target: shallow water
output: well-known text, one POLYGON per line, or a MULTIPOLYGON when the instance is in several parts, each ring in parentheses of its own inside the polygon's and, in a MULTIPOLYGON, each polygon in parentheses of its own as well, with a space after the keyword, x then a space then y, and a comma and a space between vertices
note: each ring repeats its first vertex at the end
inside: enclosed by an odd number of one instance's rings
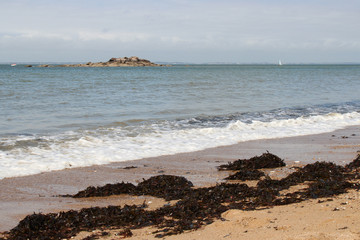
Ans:
POLYGON ((146 157, 192 151, 250 140, 301 135, 326 132, 352 125, 360 125, 360 99, 357 94, 360 87, 360 65, 354 65, 199 65, 163 67, 103 68, 27 68, 21 65, 14 67, 0 64, 0 178, 38 173, 44 171, 137 159, 146 157))

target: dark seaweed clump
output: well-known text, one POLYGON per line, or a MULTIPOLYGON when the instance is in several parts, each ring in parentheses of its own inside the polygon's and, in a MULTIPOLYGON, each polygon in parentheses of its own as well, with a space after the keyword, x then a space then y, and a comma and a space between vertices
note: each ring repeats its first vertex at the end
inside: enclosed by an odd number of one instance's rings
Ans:
POLYGON ((137 187, 137 191, 134 195, 149 195, 157 197, 163 198, 168 201, 182 198, 185 195, 190 191, 193 186, 192 182, 189 181, 184 177, 168 175, 158 175, 160 176, 155 176, 143 181, 143 182, 139 183, 137 187))
POLYGON ((256 169, 252 170, 241 170, 237 172, 236 173, 229 176, 230 177, 225 178, 225 180, 239 180, 243 181, 248 180, 258 180, 265 175, 263 172, 256 169))
POLYGON ((270 168, 275 168, 285 166, 284 161, 277 156, 268 152, 260 156, 256 156, 249 159, 241 159, 218 167, 218 170, 222 171, 227 170, 238 171, 235 173, 224 179, 227 180, 239 180, 243 181, 248 180, 257 180, 266 175, 257 169, 270 168))
POLYGON ((320 180, 309 184, 309 188, 305 191, 305 197, 310 198, 320 198, 333 196, 338 195, 344 193, 346 193, 348 189, 354 186, 354 185, 349 182, 341 180, 340 181, 330 180, 320 180))
POLYGON ((269 188, 279 190, 287 189, 291 186, 297 185, 306 181, 317 181, 321 180, 342 181, 346 175, 345 168, 329 162, 315 162, 315 163, 307 165, 299 169, 295 172, 280 180, 274 180, 267 178, 258 182, 257 187, 262 188, 269 188))
POLYGON ((18 240, 25 239, 59 239, 70 238, 81 231, 98 228, 112 226, 122 226, 141 227, 160 223, 163 220, 155 217, 154 212, 144 210, 144 205, 140 206, 130 205, 132 206, 125 205, 123 208, 116 206, 85 208, 79 211, 73 211, 45 214, 33 214, 26 217, 13 229, 10 232, 10 239, 18 240))
MULTIPOLYGON (((112 228, 122 228, 121 236, 126 237, 132 235, 131 230, 151 225, 157 226, 159 230, 154 233, 156 237, 163 237, 169 235, 182 233, 187 230, 195 230, 220 218, 222 213, 230 209, 252 210, 304 201, 311 198, 328 197, 343 193, 350 189, 359 189, 358 183, 353 184, 354 174, 348 169, 331 163, 321 162, 309 164, 286 177, 280 180, 272 180, 268 176, 263 180, 259 181, 256 187, 250 187, 245 184, 238 184, 222 183, 215 186, 194 189, 191 182, 181 177, 165 175, 156 176, 142 182, 135 189, 130 185, 126 185, 133 192, 130 194, 146 194, 156 196, 163 196, 169 199, 179 199, 174 205, 166 205, 156 210, 146 210, 144 205, 138 206, 126 206, 122 207, 112 206, 101 208, 86 208, 79 211, 73 211, 45 214, 32 214, 23 219, 18 226, 7 233, 7 239, 21 240, 26 239, 60 239, 69 238, 75 235, 80 231, 91 231, 99 228, 105 231, 112 228), (301 190, 291 191, 290 186, 305 184, 301 190), (281 190, 287 190, 287 193, 282 193, 281 190)), ((118 191, 117 188, 123 188, 125 183, 119 185, 115 184, 96 188, 89 188, 91 193, 105 191, 111 194, 118 191), (116 190, 110 190, 112 185, 116 190)), ((353 165, 349 164, 355 168, 355 162, 353 165)))
POLYGON ((121 182, 122 183, 110 184, 105 184, 107 185, 101 187, 97 187, 91 186, 82 191, 81 191, 71 197, 77 198, 95 197, 94 196, 100 197, 113 195, 126 194, 131 194, 135 192, 136 192, 136 186, 131 183, 127 183, 121 182))
POLYGON ((266 153, 265 153, 260 156, 256 156, 249 159, 239 159, 239 160, 223 165, 221 165, 217 168, 220 170, 245 170, 243 169, 250 170, 255 169, 272 168, 276 168, 286 166, 285 162, 277 156, 268 152, 266 153))
POLYGON ((345 166, 346 168, 351 169, 359 168, 360 166, 360 154, 358 154, 357 158, 350 163, 345 166))
POLYGON ((124 183, 124 182, 113 184, 108 184, 104 186, 100 187, 95 187, 91 186, 84 190, 77 193, 77 194, 70 196, 75 198, 96 197, 124 194, 138 195, 149 195, 157 197, 163 198, 168 201, 176 199, 179 199, 189 191, 190 191, 193 184, 185 178, 180 176, 164 175, 160 175, 158 176, 154 176, 146 180, 144 180, 136 186, 130 183, 124 183))

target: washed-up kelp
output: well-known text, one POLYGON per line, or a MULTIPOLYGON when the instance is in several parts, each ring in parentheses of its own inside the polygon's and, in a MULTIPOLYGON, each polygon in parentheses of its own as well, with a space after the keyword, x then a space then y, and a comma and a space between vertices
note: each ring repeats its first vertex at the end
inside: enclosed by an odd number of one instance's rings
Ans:
POLYGON ((121 168, 127 170, 132 169, 139 168, 136 166, 128 166, 123 168, 121 168))
POLYGON ((137 195, 149 195, 157 197, 163 198, 168 201, 182 198, 185 195, 190 191, 193 186, 192 182, 187 180, 185 177, 174 176, 170 175, 158 175, 160 176, 155 176, 143 181, 138 184, 137 188, 137 195))
POLYGON ((158 175, 150 178, 141 182, 136 186, 130 183, 123 183, 108 184, 104 186, 100 187, 94 187, 92 186, 74 195, 64 195, 67 197, 81 198, 90 197, 97 197, 115 195, 124 194, 139 195, 149 195, 157 197, 163 198, 168 201, 176 199, 180 199, 184 195, 186 195, 189 190, 193 187, 193 184, 185 178, 180 176, 166 175, 158 175))
POLYGON ((357 158, 350 163, 345 166, 346 168, 351 169, 355 169, 360 167, 360 154, 358 154, 357 158))
POLYGON ((187 230, 194 230, 199 228, 203 225, 212 223, 216 219, 220 219, 222 213, 230 209, 254 210, 257 206, 266 205, 274 200, 277 193, 273 191, 259 190, 256 188, 247 186, 246 184, 229 184, 224 183, 211 187, 194 189, 185 196, 173 206, 165 206, 157 210, 168 219, 165 223, 159 226, 162 230, 157 231, 157 237, 163 237, 168 235, 177 234, 187 230))
POLYGON ((208 202, 206 203, 217 202, 224 203, 228 202, 241 200, 247 197, 252 197, 256 196, 256 192, 254 188, 252 188, 245 184, 234 184, 222 183, 212 187, 194 189, 193 193, 183 197, 184 199, 191 198, 195 198, 202 202, 208 202))
POLYGON ((106 185, 101 187, 97 187, 91 186, 82 191, 81 191, 74 195, 72 195, 72 197, 77 198, 81 198, 92 197, 97 196, 98 197, 114 195, 125 194, 131 194, 135 192, 136 192, 136 186, 130 183, 126 183, 122 182, 121 183, 109 184, 106 185))
POLYGON ((266 175, 262 172, 256 169, 252 170, 241 170, 237 172, 236 173, 229 176, 230 177, 225 178, 225 180, 239 180, 243 181, 248 180, 258 180, 263 176, 265 176, 266 175))
POLYGON ((268 177, 264 180, 260 181, 256 187, 250 187, 245 184, 236 184, 222 183, 215 186, 194 189, 191 182, 181 177, 161 175, 143 181, 138 187, 150 195, 177 196, 178 201, 173 205, 167 205, 152 211, 144 209, 145 206, 126 206, 122 208, 116 206, 88 208, 77 211, 72 210, 67 212, 29 215, 7 234, 5 239, 19 240, 26 239, 64 239, 75 235, 80 231, 91 231, 99 228, 103 231, 115 228, 128 229, 123 236, 131 236, 131 229, 153 225, 160 229, 154 233, 156 237, 163 237, 169 235, 181 233, 188 230, 195 230, 220 218, 222 213, 230 209, 252 210, 261 208, 300 202, 310 198, 329 197, 346 192, 349 189, 359 189, 359 184, 355 183, 353 176, 348 169, 331 163, 317 162, 299 169, 285 178, 278 180, 273 180, 268 177), (187 190, 181 195, 175 195, 173 185, 185 185, 187 190), (289 187, 304 183, 308 184, 296 191, 291 192, 289 187), (284 193, 280 193, 283 189, 289 189, 284 193), (162 187, 161 193, 156 192, 162 187))
POLYGON ((338 181, 336 180, 332 180, 326 179, 328 180, 319 180, 315 182, 309 184, 309 186, 305 192, 304 191, 305 198, 315 198, 330 197, 332 196, 341 194, 346 192, 346 188, 347 189, 354 187, 354 185, 349 182, 342 180, 338 181))
POLYGON ((289 188, 291 186, 297 185, 306 181, 329 180, 336 181, 334 180, 340 181, 346 178, 346 174, 344 168, 333 163, 325 162, 315 162, 315 163, 307 165, 299 169, 295 172, 280 180, 274 180, 267 178, 258 182, 257 187, 262 188, 268 188, 280 190, 289 188))
POLYGON ((155 216, 153 212, 145 211, 144 206, 126 205, 122 208, 116 206, 85 208, 79 211, 73 211, 45 214, 33 214, 26 217, 13 229, 9 233, 9 239, 17 240, 24 239, 60 239, 69 238, 81 231, 103 227, 116 226, 121 226, 140 227, 162 222, 161 216, 155 216))
POLYGON ((125 238, 133 236, 133 234, 130 229, 126 229, 122 231, 117 234, 119 236, 123 236, 121 237, 125 238))
MULTIPOLYGON (((89 236, 86 237, 81 240, 95 240, 100 238, 101 237, 108 236, 109 234, 108 232, 104 231, 103 231, 99 233, 94 233, 89 236)), ((129 230, 131 234, 133 233, 129 230)))
POLYGON ((268 152, 266 153, 265 153, 260 156, 256 156, 249 159, 240 159, 236 161, 223 165, 221 165, 217 168, 220 170, 243 170, 245 169, 250 170, 255 169, 272 168, 276 168, 286 166, 285 162, 282 159, 275 155, 268 152))
POLYGON ((302 191, 298 191, 291 193, 286 194, 284 198, 279 198, 274 201, 274 205, 284 205, 303 201, 307 199, 330 197, 344 193, 346 193, 349 188, 358 189, 357 184, 353 184, 349 182, 343 180, 339 181, 330 180, 320 180, 310 183, 308 188, 302 191))

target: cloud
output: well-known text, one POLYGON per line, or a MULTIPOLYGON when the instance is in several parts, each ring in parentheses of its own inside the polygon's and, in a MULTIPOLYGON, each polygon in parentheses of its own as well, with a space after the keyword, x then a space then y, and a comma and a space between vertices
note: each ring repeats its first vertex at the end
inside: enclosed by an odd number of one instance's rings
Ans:
POLYGON ((360 34, 357 30, 360 26, 360 2, 352 0, 344 2, 318 0, 312 1, 292 1, 276 0, 272 1, 258 0, 254 1, 236 0, 215 1, 211 0, 188 1, 170 0, 149 1, 143 0, 136 1, 112 0, 105 1, 93 0, 65 1, 26 0, 0 1, 0 19, 2 23, 0 35, 0 61, 5 61, 8 56, 23 56, 24 51, 20 52, 16 49, 37 49, 54 55, 67 52, 69 61, 75 60, 87 49, 109 52, 114 51, 122 52, 133 51, 158 56, 158 51, 174 53, 172 57, 198 55, 205 59, 215 58, 222 51, 232 58, 249 59, 251 54, 259 53, 257 58, 261 61, 261 51, 270 56, 275 56, 280 52, 291 51, 291 54, 304 55, 304 50, 312 52, 327 51, 338 54, 339 50, 346 50, 349 59, 359 59, 360 43, 360 34))
POLYGON ((145 41, 149 39, 149 35, 148 34, 132 32, 97 32, 81 31, 76 35, 78 35, 78 39, 81 41, 111 41, 128 42, 141 41, 145 41))
POLYGON ((24 40, 43 39, 51 40, 55 39, 67 41, 71 41, 73 39, 71 36, 63 34, 55 33, 48 33, 37 31, 26 31, 22 32, 18 32, 4 33, 0 33, 0 38, 3 39, 14 41, 19 40, 24 40))

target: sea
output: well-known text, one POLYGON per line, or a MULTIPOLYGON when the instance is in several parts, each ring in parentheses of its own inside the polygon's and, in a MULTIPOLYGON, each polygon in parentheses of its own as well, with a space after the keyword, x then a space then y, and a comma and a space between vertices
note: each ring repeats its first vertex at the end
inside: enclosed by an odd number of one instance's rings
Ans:
POLYGON ((353 125, 360 125, 360 65, 227 65, 223 64, 191 65, 174 65, 170 67, 120 67, 98 68, 29 67, 19 64, 13 67, 4 63, 0 68, 0 179, 34 174, 55 170, 111 163, 185 152, 189 152, 252 140, 288 137, 329 132, 353 125))

